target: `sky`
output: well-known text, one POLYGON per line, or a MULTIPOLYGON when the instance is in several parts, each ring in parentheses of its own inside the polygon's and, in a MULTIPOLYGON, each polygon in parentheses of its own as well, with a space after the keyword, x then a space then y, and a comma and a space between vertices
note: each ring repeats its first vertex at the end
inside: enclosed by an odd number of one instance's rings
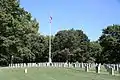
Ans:
POLYGON ((49 35, 50 27, 49 20, 49 16, 51 15, 53 19, 52 20, 52 26, 51 24, 52 29, 52 33, 53 35, 56 34, 57 31, 61 30, 74 28, 75 29, 79 29, 83 30, 83 31, 88 37, 91 41, 93 41, 98 40, 102 33, 102 29, 103 29, 110 25, 115 24, 120 24, 120 0, 20 0, 21 7, 22 7, 26 8, 24 9, 31 13, 33 18, 36 18, 39 23, 39 31, 40 33, 45 35, 49 35))

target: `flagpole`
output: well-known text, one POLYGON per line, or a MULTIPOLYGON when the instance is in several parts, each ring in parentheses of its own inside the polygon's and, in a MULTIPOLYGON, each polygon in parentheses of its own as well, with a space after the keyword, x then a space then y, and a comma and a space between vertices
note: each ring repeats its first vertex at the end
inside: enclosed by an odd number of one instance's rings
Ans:
POLYGON ((52 63, 51 54, 51 17, 50 20, 50 27, 49 40, 49 63, 52 63))

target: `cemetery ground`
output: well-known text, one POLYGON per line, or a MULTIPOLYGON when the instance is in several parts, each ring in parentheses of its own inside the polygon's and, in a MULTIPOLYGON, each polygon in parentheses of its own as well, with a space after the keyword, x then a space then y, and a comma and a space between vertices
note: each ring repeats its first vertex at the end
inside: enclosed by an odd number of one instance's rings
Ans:
POLYGON ((102 68, 101 71, 101 73, 97 74, 94 69, 89 70, 89 72, 85 72, 85 70, 84 69, 76 68, 50 68, 46 67, 46 68, 37 67, 35 68, 27 68, 28 72, 26 73, 24 73, 25 68, 4 68, 2 69, 1 67, 0 72, 0 80, 120 80, 120 75, 116 73, 115 75, 111 75, 102 68))

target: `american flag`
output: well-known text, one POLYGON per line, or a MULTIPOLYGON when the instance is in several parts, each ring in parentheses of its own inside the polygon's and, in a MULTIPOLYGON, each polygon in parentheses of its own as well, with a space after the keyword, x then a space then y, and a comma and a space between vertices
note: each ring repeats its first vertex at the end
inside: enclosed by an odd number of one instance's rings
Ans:
POLYGON ((52 16, 50 16, 50 24, 52 21, 52 16))

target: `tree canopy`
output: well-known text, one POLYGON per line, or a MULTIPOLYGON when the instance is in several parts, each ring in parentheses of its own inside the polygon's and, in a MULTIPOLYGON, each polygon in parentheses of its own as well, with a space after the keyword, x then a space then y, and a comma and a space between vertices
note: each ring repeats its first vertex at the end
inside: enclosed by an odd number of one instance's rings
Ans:
POLYGON ((1 56, 0 61, 1 63, 5 63, 6 61, 6 65, 7 64, 11 62, 10 59, 11 61, 11 56, 14 56, 14 62, 25 62, 35 58, 35 56, 32 51, 34 46, 34 45, 30 44, 35 42, 37 41, 33 41, 35 40, 33 39, 38 37, 38 41, 38 43, 41 38, 39 38, 40 37, 38 33, 39 24, 38 23, 36 20, 37 19, 32 19, 32 17, 30 13, 24 10, 24 8, 21 8, 19 2, 20 1, 14 0, 1 0, 0 3, 0 58, 1 56))
POLYGON ((103 47, 102 54, 103 58, 103 62, 112 63, 119 63, 120 62, 119 57, 120 59, 120 25, 112 25, 110 26, 106 27, 108 28, 103 29, 103 33, 99 40, 102 47, 103 47))
MULTIPOLYGON (((71 62, 77 62, 75 61, 83 62, 87 62, 88 60, 91 56, 88 55, 90 55, 88 50, 89 46, 88 45, 90 41, 87 36, 87 35, 82 32, 84 31, 71 29, 70 30, 66 30, 60 31, 55 35, 53 42, 54 43, 53 46, 53 50, 54 54, 52 55, 56 56, 56 55, 58 56, 53 58, 53 60, 55 60, 54 58, 56 58, 56 60, 59 59, 61 57, 65 57, 66 55, 66 58, 65 60, 64 58, 64 62, 68 60, 66 60, 67 59, 71 62)), ((62 60, 61 58, 60 60, 62 60)))

